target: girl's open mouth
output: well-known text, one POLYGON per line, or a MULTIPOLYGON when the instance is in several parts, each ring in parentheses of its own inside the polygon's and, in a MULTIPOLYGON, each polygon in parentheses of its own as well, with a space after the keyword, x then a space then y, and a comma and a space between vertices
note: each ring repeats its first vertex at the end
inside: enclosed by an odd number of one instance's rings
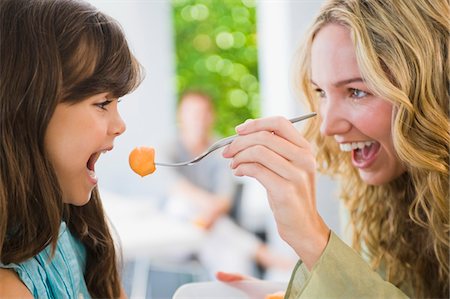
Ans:
POLYGON ((99 152, 92 154, 87 162, 86 166, 88 171, 88 174, 92 180, 93 183, 96 184, 98 180, 96 176, 95 169, 95 164, 99 157, 101 153, 102 152, 99 152))

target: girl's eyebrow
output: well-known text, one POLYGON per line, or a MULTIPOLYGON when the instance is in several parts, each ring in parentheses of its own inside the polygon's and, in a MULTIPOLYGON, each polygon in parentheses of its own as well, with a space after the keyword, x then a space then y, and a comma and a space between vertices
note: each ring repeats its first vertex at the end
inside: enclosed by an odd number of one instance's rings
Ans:
MULTIPOLYGON (((360 77, 356 77, 354 78, 346 79, 336 82, 332 84, 333 86, 338 87, 352 83, 357 82, 364 82, 364 80, 360 77)), ((316 86, 319 86, 312 80, 311 79, 311 83, 316 86)))

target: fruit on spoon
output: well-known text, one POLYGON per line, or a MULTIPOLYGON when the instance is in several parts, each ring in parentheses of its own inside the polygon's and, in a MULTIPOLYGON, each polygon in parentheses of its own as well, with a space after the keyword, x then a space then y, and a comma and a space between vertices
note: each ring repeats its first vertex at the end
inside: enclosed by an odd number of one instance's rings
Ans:
POLYGON ((148 147, 142 146, 144 147, 137 147, 132 150, 129 155, 129 164, 132 170, 136 173, 142 177, 152 173, 156 170, 155 161, 155 151, 153 147, 148 147))

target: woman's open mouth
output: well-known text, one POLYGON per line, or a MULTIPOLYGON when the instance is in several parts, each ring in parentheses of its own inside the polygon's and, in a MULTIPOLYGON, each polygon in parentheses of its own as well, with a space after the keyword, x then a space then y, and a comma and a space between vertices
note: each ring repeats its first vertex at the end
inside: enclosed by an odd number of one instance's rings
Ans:
POLYGON ((352 151, 352 162, 355 167, 363 169, 368 167, 374 162, 381 147, 380 143, 375 141, 365 141, 361 142, 357 142, 345 143, 340 144, 341 150, 346 151, 352 151))

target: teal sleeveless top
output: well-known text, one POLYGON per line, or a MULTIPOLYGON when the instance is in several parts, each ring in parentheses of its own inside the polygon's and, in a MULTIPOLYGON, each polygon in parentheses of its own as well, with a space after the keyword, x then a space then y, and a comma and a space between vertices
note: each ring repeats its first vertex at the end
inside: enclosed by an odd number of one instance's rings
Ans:
POLYGON ((0 262, 0 268, 8 268, 14 270, 30 291, 34 298, 67 298, 84 299, 91 298, 87 289, 84 278, 86 254, 84 246, 76 239, 72 235, 64 222, 62 222, 60 227, 59 236, 55 253, 51 259, 51 245, 48 246, 37 255, 19 264, 9 264, 5 265, 0 262))

